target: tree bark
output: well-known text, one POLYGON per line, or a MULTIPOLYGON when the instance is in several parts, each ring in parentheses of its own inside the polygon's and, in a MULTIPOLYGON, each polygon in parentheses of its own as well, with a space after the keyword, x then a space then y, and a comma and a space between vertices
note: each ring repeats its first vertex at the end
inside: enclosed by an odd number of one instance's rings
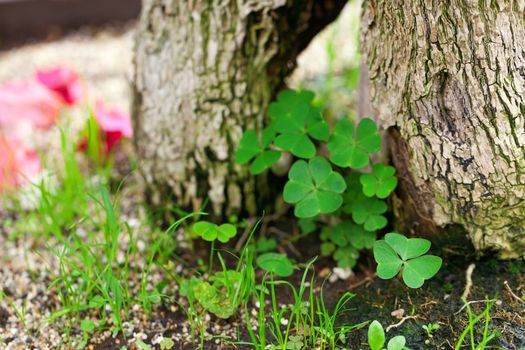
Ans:
POLYGON ((209 199, 213 212, 218 215, 233 213, 243 209, 252 214, 258 214, 267 198, 263 195, 268 189, 264 175, 254 178, 248 174, 247 167, 235 165, 233 155, 245 128, 261 129, 265 122, 265 112, 269 103, 283 83, 283 79, 294 69, 296 57, 318 31, 335 18, 346 2, 342 0, 194 0, 183 1, 163 0, 145 0, 136 39, 135 53, 134 120, 136 147, 141 170, 148 185, 150 201, 154 204, 166 203, 166 198, 171 195, 178 207, 195 210, 200 208, 205 198, 209 199))
POLYGON ((369 0, 364 3, 362 21, 362 46, 369 69, 371 101, 384 128, 388 130, 393 160, 400 175, 399 208, 404 222, 413 224, 412 229, 419 231, 436 232, 449 225, 460 225, 464 227, 477 251, 496 250, 502 258, 525 257, 525 1, 455 0, 393 0, 387 1, 369 0))

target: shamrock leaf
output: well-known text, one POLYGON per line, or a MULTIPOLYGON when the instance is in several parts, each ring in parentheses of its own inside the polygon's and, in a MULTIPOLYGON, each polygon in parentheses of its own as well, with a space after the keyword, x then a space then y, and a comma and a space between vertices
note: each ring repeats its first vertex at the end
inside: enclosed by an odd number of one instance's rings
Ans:
POLYGON ((364 226, 351 224, 349 231, 349 240, 352 245, 353 246, 358 249, 371 248, 376 240, 376 231, 367 231, 362 227, 364 226))
POLYGON ((283 254, 275 253, 266 253, 257 257, 256 261, 259 267, 269 272, 274 273, 278 276, 283 277, 287 277, 293 274, 294 266, 287 256, 283 254))
POLYGON ((218 240, 222 243, 226 243, 233 237, 238 233, 236 227, 230 224, 223 224, 219 226, 215 224, 205 221, 201 221, 194 224, 193 227, 194 232, 205 240, 210 242, 213 241, 218 240))
POLYGON ((327 160, 321 157, 315 157, 307 162, 303 160, 296 161, 291 168, 289 174, 289 180, 286 184, 283 192, 284 200, 288 203, 295 204, 295 215, 300 218, 312 217, 322 213, 330 213, 338 209, 342 203, 342 198, 341 194, 346 189, 346 185, 342 176, 333 170, 327 160))
POLYGON ((293 336, 293 335, 289 337, 289 341, 286 347, 287 350, 299 350, 303 349, 304 344, 301 336, 293 336))
POLYGON ((271 127, 263 129, 262 134, 262 140, 260 140, 254 130, 248 130, 243 134, 236 153, 236 164, 244 164, 255 158, 250 168, 250 172, 255 175, 259 174, 269 168, 279 160, 281 155, 279 151, 266 149, 271 142, 275 137, 275 132, 271 127))
POLYGON ((425 280, 432 278, 439 270, 442 264, 442 259, 439 257, 431 255, 426 255, 409 260, 404 263, 403 274, 403 280, 408 287, 413 288, 418 288, 423 285, 425 280))
POLYGON ((353 246, 347 245, 348 246, 341 247, 336 250, 333 256, 336 261, 338 266, 344 268, 350 268, 354 267, 356 263, 359 256, 358 252, 353 246))
POLYGON ((385 227, 387 223, 387 220, 382 214, 387 211, 387 207, 386 203, 380 200, 373 198, 364 197, 351 204, 351 212, 353 220, 358 224, 364 224, 364 229, 368 231, 375 231, 385 227))
POLYGON ((327 146, 330 152, 330 160, 335 164, 342 167, 349 167, 357 169, 367 166, 369 162, 369 153, 373 153, 379 151, 381 144, 381 138, 378 132, 375 122, 371 119, 365 118, 357 125, 357 132, 355 132, 353 123, 347 119, 339 120, 336 124, 334 132, 330 138, 327 146))
POLYGON ((430 249, 430 241, 416 238, 409 239, 397 233, 387 233, 384 240, 376 241, 374 245, 374 258, 378 264, 377 271, 379 278, 388 279, 394 277, 403 268, 403 280, 408 287, 413 288, 418 288, 422 286, 425 280, 429 279, 435 275, 439 270, 442 263, 442 259, 436 256, 430 255, 424 255, 430 249))
POLYGON ((371 232, 364 230, 362 226, 353 223, 349 221, 342 221, 335 226, 330 228, 324 228, 322 232, 321 239, 327 240, 328 239, 332 242, 340 247, 348 246, 349 244, 358 249, 371 248, 376 238, 375 232, 371 232))
POLYGON ((402 235, 394 232, 385 235, 385 241, 398 253, 404 261, 410 259, 423 255, 429 251, 431 244, 429 240, 418 238, 413 238, 409 239, 402 235))
POLYGON ((259 252, 265 252, 273 250, 277 247, 277 243, 275 239, 268 239, 264 237, 260 237, 256 242, 256 251, 259 252))
POLYGON ((383 240, 375 241, 373 251, 375 259, 378 264, 377 269, 377 273, 380 278, 384 279, 388 279, 392 278, 398 274, 401 268, 403 262, 398 256, 394 250, 383 240))
POLYGON ((360 179, 362 186, 363 193, 367 196, 371 197, 375 195, 379 198, 387 198, 397 185, 398 181, 396 177, 394 176, 395 172, 395 168, 390 166, 386 166, 382 164, 374 164, 372 168, 372 173, 361 174, 360 179))
POLYGON ((320 247, 320 252, 322 256, 331 256, 336 249, 336 247, 333 243, 329 242, 323 242, 320 247))
POLYGON ((277 101, 271 104, 268 112, 272 120, 272 124, 276 131, 280 134, 275 140, 275 145, 284 150, 289 151, 297 157, 306 158, 311 158, 315 156, 316 150, 314 143, 309 138, 326 141, 329 136, 329 130, 328 126, 322 117, 319 109, 311 106, 314 95, 312 91, 303 91, 285 90, 278 95, 277 101))

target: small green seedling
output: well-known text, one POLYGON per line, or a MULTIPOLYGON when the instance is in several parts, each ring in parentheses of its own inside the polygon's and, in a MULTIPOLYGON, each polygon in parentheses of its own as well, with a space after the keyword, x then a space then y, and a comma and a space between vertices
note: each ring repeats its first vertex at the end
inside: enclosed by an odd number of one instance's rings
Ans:
POLYGON ((435 323, 430 323, 426 325, 423 325, 422 328, 426 331, 428 338, 432 338, 433 336, 432 332, 433 333, 436 330, 440 328, 440 325, 435 323))
POLYGON ((367 173, 361 174, 360 181, 362 185, 363 193, 368 197, 375 196, 382 199, 387 198, 392 192, 396 188, 398 181, 394 174, 395 174, 395 168, 391 166, 386 166, 383 164, 374 164, 372 167, 372 173, 367 173))
POLYGON ((285 254, 275 253, 265 253, 265 254, 258 256, 256 260, 258 266, 266 271, 274 274, 280 277, 288 277, 292 275, 295 268, 294 264, 290 260, 285 254))
POLYGON ((80 328, 83 334, 82 340, 78 343, 77 349, 84 349, 87 344, 89 336, 89 334, 93 333, 96 327, 94 321, 90 319, 87 318, 81 321, 80 328))
POLYGON ((365 118, 358 124, 356 133, 353 123, 347 119, 342 119, 337 122, 335 128, 333 135, 329 139, 327 146, 330 152, 330 160, 335 164, 341 167, 348 167, 356 169, 366 167, 369 163, 369 153, 376 153, 381 147, 381 139, 375 122, 371 119, 365 118))
POLYGON ((163 337, 159 344, 161 350, 170 350, 174 347, 175 343, 174 342, 171 338, 167 337, 163 337))
MULTIPOLYGON (((372 350, 382 350, 386 340, 385 333, 383 328, 379 322, 375 320, 370 325, 368 331, 368 343, 371 349, 372 350)), ((409 349, 405 347, 406 341, 405 337, 400 335, 395 337, 391 338, 387 345, 387 350, 400 350, 409 349)))
POLYGON ((284 199, 287 203, 295 204, 295 215, 300 218, 304 218, 313 217, 322 213, 329 213, 333 212, 339 208, 343 202, 341 194, 346 188, 346 184, 343 177, 338 173, 333 171, 327 160, 321 157, 315 157, 308 162, 301 160, 295 162, 292 167, 289 173, 289 180, 285 186, 283 195, 284 199))
POLYGON ((374 245, 374 258, 378 264, 377 269, 378 276, 383 279, 389 279, 395 277, 402 269, 403 280, 408 287, 413 288, 418 288, 422 286, 425 280, 429 279, 435 275, 439 270, 442 264, 442 259, 436 256, 430 255, 423 255, 429 251, 431 245, 428 240, 416 238, 409 239, 404 236, 397 233, 387 233, 384 240, 376 241, 374 245))
POLYGON ((291 335, 286 346, 286 349, 289 350, 299 350, 303 349, 304 345, 303 339, 301 336, 297 335, 291 335))
POLYGON ((220 226, 206 221, 200 221, 193 224, 193 231, 199 236, 203 239, 212 243, 211 245, 209 263, 208 268, 211 273, 213 265, 213 257, 215 246, 215 241, 217 240, 222 243, 226 243, 237 234, 237 230, 235 226, 227 223, 220 226))

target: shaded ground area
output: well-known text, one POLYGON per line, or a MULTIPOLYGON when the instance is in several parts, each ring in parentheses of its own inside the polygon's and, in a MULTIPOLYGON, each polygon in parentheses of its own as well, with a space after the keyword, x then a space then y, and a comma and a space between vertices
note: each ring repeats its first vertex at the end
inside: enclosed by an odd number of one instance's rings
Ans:
MULTIPOLYGON (((407 289, 400 280, 385 281, 375 278, 373 282, 355 289, 356 296, 350 306, 354 309, 347 313, 347 322, 353 323, 377 318, 385 327, 397 324, 405 317, 409 317, 398 326, 390 329, 389 337, 400 334, 407 338, 407 345, 413 349, 453 349, 463 330, 468 326, 468 316, 461 297, 465 289, 468 262, 452 257, 444 259, 445 265, 436 277, 426 282, 423 288, 416 290, 407 289), (430 323, 439 324, 439 328, 433 332, 431 339, 422 327, 430 323), (401 309, 405 310, 403 317, 394 317, 391 313, 401 309)), ((486 308, 486 300, 492 299, 494 303, 490 311, 489 329, 501 335, 489 345, 499 346, 505 349, 520 349, 525 347, 525 303, 523 299, 525 292, 525 262, 502 262, 490 259, 476 262, 472 275, 472 285, 468 298, 474 314, 478 315, 486 308)), ((366 341, 365 334, 362 333, 352 341, 352 348, 361 348, 366 341)), ((479 342, 482 334, 483 320, 476 327, 476 341, 479 342)), ((468 335, 464 344, 469 344, 468 335)))

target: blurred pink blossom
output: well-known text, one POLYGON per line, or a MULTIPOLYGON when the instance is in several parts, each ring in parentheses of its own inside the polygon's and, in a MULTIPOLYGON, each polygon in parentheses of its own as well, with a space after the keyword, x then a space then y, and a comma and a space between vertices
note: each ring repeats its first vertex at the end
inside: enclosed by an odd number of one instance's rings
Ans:
POLYGON ((25 184, 29 180, 35 177, 40 171, 40 161, 36 152, 24 148, 21 143, 14 139, 9 139, 0 133, 0 192, 25 184))
POLYGON ((118 142, 123 138, 132 138, 133 133, 130 116, 128 112, 115 108, 107 108, 102 101, 97 101, 95 107, 95 119, 105 139, 106 147, 106 152, 109 153, 117 142, 118 142))
POLYGON ((71 106, 76 104, 83 98, 84 94, 83 86, 82 86, 80 78, 77 72, 64 66, 58 66, 53 68, 37 70, 36 75, 36 79, 42 84, 62 97, 65 103, 71 106))
POLYGON ((63 103, 58 95, 48 89, 38 82, 30 81, 13 81, 0 85, 0 127, 5 128, 12 128, 16 123, 28 122, 35 127, 45 129, 51 127, 57 120, 63 105, 63 103))

